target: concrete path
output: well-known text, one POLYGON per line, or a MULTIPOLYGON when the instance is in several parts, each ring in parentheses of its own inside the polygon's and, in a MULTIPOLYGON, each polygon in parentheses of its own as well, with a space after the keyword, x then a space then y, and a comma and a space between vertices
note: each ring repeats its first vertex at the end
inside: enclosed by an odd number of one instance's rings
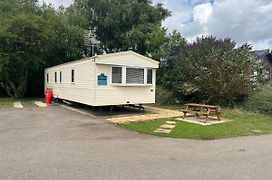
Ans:
POLYGON ((210 141, 188 140, 156 137, 129 131, 118 127, 106 121, 92 117, 83 115, 57 106, 50 106, 46 108, 25 108, 20 110, 13 108, 5 110, 0 108, 0 179, 18 179, 22 180, 39 179, 74 180, 74 179, 87 180, 105 179, 110 180, 137 180, 164 179, 215 180, 221 179, 232 180, 253 180, 257 179, 270 180, 272 176, 272 135, 232 138, 210 141))
POLYGON ((22 103, 18 101, 13 103, 13 107, 16 108, 22 109, 23 107, 22 103))
POLYGON ((34 104, 37 106, 42 108, 43 107, 47 107, 47 105, 41 101, 34 101, 34 104))
POLYGON ((183 113, 178 111, 173 110, 163 109, 155 107, 146 106, 145 108, 146 114, 136 115, 132 115, 124 117, 113 117, 106 119, 109 121, 118 124, 123 124, 131 122, 142 121, 148 121, 156 119, 165 118, 178 117, 183 116, 183 113))

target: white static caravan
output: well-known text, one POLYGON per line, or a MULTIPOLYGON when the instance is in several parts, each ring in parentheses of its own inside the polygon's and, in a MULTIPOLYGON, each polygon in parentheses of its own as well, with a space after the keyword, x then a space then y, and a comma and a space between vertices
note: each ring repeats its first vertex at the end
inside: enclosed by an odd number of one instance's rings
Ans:
POLYGON ((124 105, 130 105, 155 103, 156 70, 159 66, 159 62, 136 53, 132 51, 123 52, 96 56, 62 64, 45 69, 45 89, 49 89, 53 90, 53 97, 60 99, 67 100, 93 106, 124 105))

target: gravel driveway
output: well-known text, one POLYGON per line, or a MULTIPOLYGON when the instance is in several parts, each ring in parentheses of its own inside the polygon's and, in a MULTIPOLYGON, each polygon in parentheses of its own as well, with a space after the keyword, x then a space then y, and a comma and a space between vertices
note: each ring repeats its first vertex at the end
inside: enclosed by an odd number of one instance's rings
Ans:
POLYGON ((155 137, 125 130, 115 126, 103 120, 90 117, 56 106, 51 107, 43 108, 5 109, 0 110, 0 179, 23 179, 27 180, 34 179, 61 179, 65 180, 72 179, 125 179, 123 180, 133 179, 237 179, 241 180, 246 179, 271 179, 272 175, 272 135, 234 138, 209 141, 188 140, 164 138, 155 137))

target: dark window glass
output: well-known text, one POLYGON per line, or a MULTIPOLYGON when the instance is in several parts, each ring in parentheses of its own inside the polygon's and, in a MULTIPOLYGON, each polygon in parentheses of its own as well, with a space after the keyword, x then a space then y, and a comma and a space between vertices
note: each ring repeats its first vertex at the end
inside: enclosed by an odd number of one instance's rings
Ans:
POLYGON ((148 69, 147 72, 147 84, 152 84, 152 75, 153 77, 152 73, 152 69, 148 69))
POLYGON ((47 72, 46 77, 46 81, 48 84, 49 80, 49 74, 47 72))
POLYGON ((112 83, 122 83, 122 67, 112 67, 112 83))
POLYGON ((60 70, 60 78, 59 76, 60 80, 59 78, 60 82, 62 82, 62 72, 60 70))
POLYGON ((71 82, 74 82, 75 79, 74 78, 75 73, 74 70, 75 69, 71 70, 71 82))
POLYGON ((55 82, 57 82, 57 72, 55 72, 55 82))
POLYGON ((144 69, 136 68, 126 68, 126 83, 129 84, 144 84, 144 69))

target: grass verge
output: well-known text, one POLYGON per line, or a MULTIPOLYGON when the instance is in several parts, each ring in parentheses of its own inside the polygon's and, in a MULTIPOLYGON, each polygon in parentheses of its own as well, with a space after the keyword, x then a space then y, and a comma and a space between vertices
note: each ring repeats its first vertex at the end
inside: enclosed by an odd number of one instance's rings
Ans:
POLYGON ((10 98, 0 98, 0 108, 9 108, 13 107, 13 103, 16 101, 10 98))
POLYGON ((34 105, 34 100, 36 99, 31 98, 17 99, 19 100, 5 97, 0 97, 0 108, 11 108, 13 107, 13 103, 17 101, 20 101, 24 107, 36 107, 35 103, 34 105))
POLYGON ((179 138, 198 139, 206 140, 222 138, 228 137, 243 136, 253 135, 260 134, 267 134, 272 133, 272 116, 267 116, 255 113, 245 112, 247 111, 226 110, 222 113, 222 117, 233 121, 220 124, 213 125, 207 126, 203 126, 196 124, 181 121, 177 121, 173 118, 165 119, 161 119, 153 121, 145 122, 138 122, 121 125, 124 128, 135 131, 148 134, 160 136, 179 138), (170 134, 154 133, 153 131, 161 125, 165 123, 168 120, 176 121, 176 125, 176 126, 170 134))

